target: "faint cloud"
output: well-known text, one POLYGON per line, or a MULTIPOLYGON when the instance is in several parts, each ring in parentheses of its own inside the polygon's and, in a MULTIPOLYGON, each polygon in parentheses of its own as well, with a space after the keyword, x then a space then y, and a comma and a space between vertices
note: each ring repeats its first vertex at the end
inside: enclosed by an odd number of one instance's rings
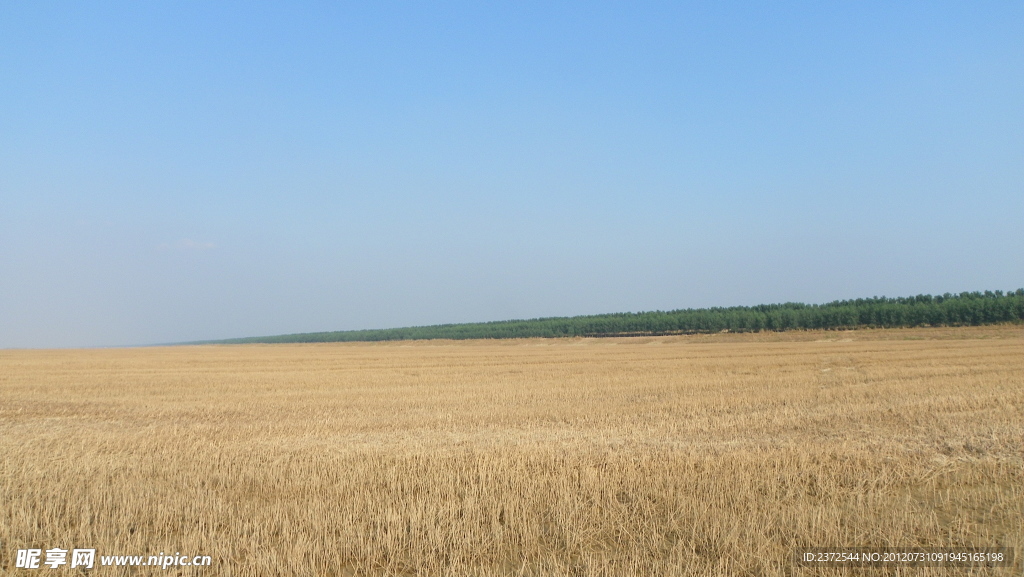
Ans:
POLYGON ((178 250, 199 251, 204 251, 216 248, 215 244, 207 242, 201 242, 186 238, 173 243, 161 243, 157 248, 161 250, 170 250, 174 249, 178 250))
POLYGON ((204 242, 200 242, 189 239, 184 239, 178 242, 178 247, 189 250, 208 250, 216 247, 213 243, 204 242))

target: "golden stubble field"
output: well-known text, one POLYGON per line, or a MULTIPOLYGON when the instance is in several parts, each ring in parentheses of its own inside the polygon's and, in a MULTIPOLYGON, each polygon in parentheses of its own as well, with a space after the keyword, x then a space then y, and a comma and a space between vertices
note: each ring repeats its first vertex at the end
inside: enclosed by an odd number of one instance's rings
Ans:
POLYGON ((1024 546, 1024 332, 1020 325, 971 329, 932 329, 608 339, 221 346, 88 350, 0 351, 0 571, 15 574, 71 574, 70 569, 14 569, 17 548, 96 548, 99 555, 211 554, 214 565, 203 570, 94 568, 85 574, 326 575, 663 575, 964 574, 964 569, 816 570, 792 567, 794 546, 1015 546, 1017 567, 985 570, 980 574, 1021 575, 1024 546))

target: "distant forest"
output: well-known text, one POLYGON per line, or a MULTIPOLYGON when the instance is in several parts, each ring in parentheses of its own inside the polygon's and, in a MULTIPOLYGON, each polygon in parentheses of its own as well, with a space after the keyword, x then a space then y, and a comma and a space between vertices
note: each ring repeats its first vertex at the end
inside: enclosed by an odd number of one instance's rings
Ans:
POLYGON ((623 313, 425 326, 401 328, 310 333, 242 338, 202 342, 224 344, 263 343, 294 343, 436 339, 484 339, 635 336, 733 332, 780 331, 799 329, 836 329, 917 327, 922 326, 970 326, 1023 321, 1024 317, 1024 288, 1012 292, 992 291, 890 298, 880 297, 838 301, 817 305, 792 303, 632 313, 623 313))

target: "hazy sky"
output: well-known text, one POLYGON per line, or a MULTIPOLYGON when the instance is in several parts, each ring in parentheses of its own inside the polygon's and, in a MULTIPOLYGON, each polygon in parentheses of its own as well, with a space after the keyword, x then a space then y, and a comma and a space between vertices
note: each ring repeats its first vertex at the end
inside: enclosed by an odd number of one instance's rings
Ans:
POLYGON ((127 345, 243 336, 629 311, 1018 288, 1024 286, 1024 10, 1022 2, 464 3, 174 2, 6 2, 0 5, 0 347, 127 345))

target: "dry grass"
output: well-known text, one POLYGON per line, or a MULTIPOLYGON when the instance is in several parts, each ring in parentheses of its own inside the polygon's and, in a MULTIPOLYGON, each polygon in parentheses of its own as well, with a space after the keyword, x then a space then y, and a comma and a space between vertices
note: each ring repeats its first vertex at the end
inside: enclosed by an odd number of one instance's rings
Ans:
MULTIPOLYGON (((829 332, 620 339, 193 347, 67 351, 0 351, 0 571, 15 572, 13 554, 21 547, 96 547, 101 554, 201 553, 214 556, 206 575, 498 575, 754 575, 815 574, 789 565, 793 546, 975 545, 1017 547, 1017 567, 988 573, 1020 576, 1024 533, 1024 330, 1011 326, 991 328, 829 332)), ((961 574, 932 568, 908 570, 906 574, 961 574)), ((118 574, 114 568, 97 568, 96 575, 118 574)))

